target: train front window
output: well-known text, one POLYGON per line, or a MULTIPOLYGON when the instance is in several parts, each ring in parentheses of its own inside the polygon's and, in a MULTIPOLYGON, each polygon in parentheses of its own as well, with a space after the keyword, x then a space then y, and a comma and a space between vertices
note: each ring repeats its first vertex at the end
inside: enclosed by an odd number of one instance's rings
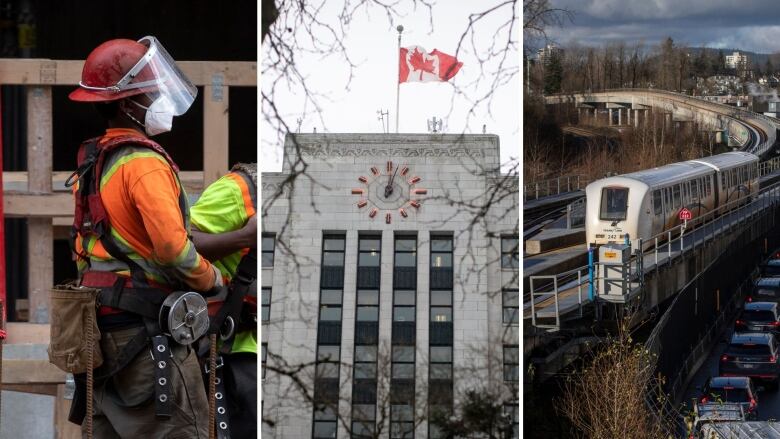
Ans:
POLYGON ((602 191, 601 204, 600 219, 605 220, 622 220, 626 219, 626 214, 629 188, 604 188, 602 191))

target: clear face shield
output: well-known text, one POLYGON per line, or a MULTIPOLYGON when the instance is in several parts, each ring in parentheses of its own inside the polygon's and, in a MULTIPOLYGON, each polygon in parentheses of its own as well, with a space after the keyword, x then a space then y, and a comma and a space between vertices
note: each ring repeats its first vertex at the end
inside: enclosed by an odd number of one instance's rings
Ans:
POLYGON ((138 91, 129 95, 131 102, 146 110, 145 121, 135 121, 144 126, 150 136, 171 130, 173 116, 180 116, 188 110, 197 96, 197 89, 181 71, 167 51, 154 36, 146 36, 137 41, 149 48, 144 55, 114 86, 106 87, 93 87, 80 83, 80 86, 86 89, 101 90, 117 93, 138 91))

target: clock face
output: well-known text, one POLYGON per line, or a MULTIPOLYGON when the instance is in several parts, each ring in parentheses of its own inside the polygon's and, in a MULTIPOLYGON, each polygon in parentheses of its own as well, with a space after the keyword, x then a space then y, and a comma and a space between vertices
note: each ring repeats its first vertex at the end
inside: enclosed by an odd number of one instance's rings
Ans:
POLYGON ((426 189, 421 188, 417 185, 423 180, 418 176, 413 175, 408 166, 395 164, 390 160, 383 166, 372 166, 367 174, 357 177, 361 187, 352 189, 352 194, 360 197, 356 203, 358 208, 365 211, 370 218, 383 217, 386 223, 390 224, 394 216, 403 219, 408 217, 410 212, 421 208, 421 196, 428 194, 426 189))

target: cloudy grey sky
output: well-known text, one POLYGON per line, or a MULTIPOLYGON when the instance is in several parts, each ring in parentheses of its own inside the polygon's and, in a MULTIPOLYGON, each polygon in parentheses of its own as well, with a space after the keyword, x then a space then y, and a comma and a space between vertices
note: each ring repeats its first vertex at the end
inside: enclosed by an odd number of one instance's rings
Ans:
POLYGON ((772 0, 551 0, 553 5, 575 11, 574 22, 560 28, 553 28, 548 34, 554 41, 565 45, 572 42, 578 42, 583 45, 599 45, 612 40, 643 41, 650 46, 669 35, 680 44, 718 48, 734 48, 761 53, 780 52, 780 1, 772 0))
MULTIPOLYGON (((432 8, 432 28, 426 9, 420 5, 414 9, 414 2, 404 0, 395 2, 402 16, 394 17, 391 23, 381 10, 362 8, 352 18, 343 44, 358 65, 351 80, 344 60, 339 56, 324 56, 302 52, 296 54, 298 67, 306 77, 308 89, 325 96, 319 101, 321 113, 315 113, 298 86, 277 89, 275 104, 290 127, 295 127, 297 119, 301 119, 301 132, 356 133, 381 133, 383 127, 377 119, 377 110, 389 110, 391 131, 395 131, 395 110, 398 61, 397 23, 404 26, 402 47, 419 45, 429 52, 435 49, 454 56, 459 39, 467 27, 470 14, 482 11, 502 2, 498 0, 459 2, 440 0, 432 8)), ((427 133, 427 120, 433 117, 445 120, 445 132, 453 134, 464 133, 480 134, 484 123, 488 133, 499 135, 501 160, 505 165, 519 158, 520 103, 519 49, 508 57, 505 66, 518 70, 514 80, 496 88, 489 99, 476 106, 470 115, 473 103, 490 89, 492 65, 486 66, 485 78, 476 86, 471 86, 481 75, 479 64, 467 41, 458 57, 464 66, 449 83, 405 83, 400 86, 400 133, 427 133), (454 94, 454 85, 463 89, 464 95, 454 94)), ((281 169, 283 141, 268 122, 261 117, 261 150, 263 171, 277 171, 281 169)), ((478 50, 486 51, 498 28, 511 16, 509 8, 504 8, 480 21, 474 36, 478 50)), ((317 18, 333 24, 343 2, 320 1, 323 5, 317 18)), ((273 79, 273 73, 260 79, 265 91, 273 79)), ((263 54, 269 48, 263 45, 263 54)))

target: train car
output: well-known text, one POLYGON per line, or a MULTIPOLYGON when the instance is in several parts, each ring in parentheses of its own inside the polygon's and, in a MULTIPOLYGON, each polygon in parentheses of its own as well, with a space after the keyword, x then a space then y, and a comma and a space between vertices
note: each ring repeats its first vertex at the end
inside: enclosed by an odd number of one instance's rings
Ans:
POLYGON ((759 187, 758 178, 758 156, 745 152, 730 152, 722 154, 598 180, 586 186, 586 219, 585 223, 587 243, 592 247, 610 243, 624 243, 627 234, 632 241, 640 238, 647 239, 680 225, 679 212, 684 207, 691 211, 694 218, 714 211, 719 214, 743 204, 757 196, 759 187))

